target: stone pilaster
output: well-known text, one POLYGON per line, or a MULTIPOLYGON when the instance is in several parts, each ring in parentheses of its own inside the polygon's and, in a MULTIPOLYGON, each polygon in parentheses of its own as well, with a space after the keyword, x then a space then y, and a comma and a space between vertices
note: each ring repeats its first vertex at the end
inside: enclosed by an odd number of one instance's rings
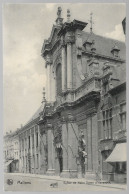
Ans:
POLYGON ((56 99, 56 80, 53 72, 52 71, 52 65, 51 68, 51 75, 52 73, 51 82, 51 101, 55 101, 56 99))
POLYGON ((88 117, 87 120, 87 143, 88 141, 87 145, 88 159, 87 163, 88 167, 87 165, 88 168, 88 171, 92 171, 93 169, 93 165, 92 161, 93 163, 92 158, 92 117, 88 117))
POLYGON ((51 67, 52 61, 50 56, 48 55, 47 54, 46 61, 47 75, 47 100, 50 101, 51 101, 51 67))
POLYGON ((62 142, 63 156, 63 170, 61 174, 61 177, 69 177, 68 164, 68 129, 66 125, 67 125, 66 122, 63 122, 62 127, 62 142))
POLYGON ((71 42, 67 42, 67 89, 72 89, 72 47, 71 42))
POLYGON ((34 155, 35 159, 34 163, 35 161, 34 168, 34 173, 36 173, 36 137, 35 126, 34 128, 34 155))
POLYGON ((47 65, 47 100, 50 101, 50 67, 51 69, 50 65, 47 65))
POLYGON ((24 152, 23 150, 24 156, 24 173, 26 173, 26 159, 25 155, 26 157, 25 146, 25 133, 23 134, 24 142, 24 152))
POLYGON ((66 59, 66 53, 64 41, 62 39, 62 90, 63 92, 66 91, 67 83, 67 72, 66 59))
POLYGON ((38 168, 38 172, 40 175, 40 171, 41 161, 41 156, 40 153, 41 155, 40 148, 41 150, 40 143, 41 140, 40 135, 40 129, 38 124, 38 156, 39 162, 38 160, 39 163, 38 168))
POLYGON ((54 140, 53 135, 52 126, 53 125, 49 124, 47 126, 47 131, 48 145, 48 167, 47 174, 50 175, 54 175, 55 173, 55 155, 53 141, 54 140))
POLYGON ((30 131, 30 157, 31 169, 31 174, 32 172, 32 168, 33 160, 32 147, 32 138, 31 129, 30 131))

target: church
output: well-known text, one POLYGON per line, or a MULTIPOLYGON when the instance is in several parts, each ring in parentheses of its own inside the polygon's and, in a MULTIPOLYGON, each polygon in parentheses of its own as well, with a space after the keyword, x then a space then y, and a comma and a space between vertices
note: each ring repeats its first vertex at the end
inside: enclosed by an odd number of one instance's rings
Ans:
POLYGON ((44 41, 41 52, 45 65, 47 78, 46 93, 43 89, 43 98, 41 106, 29 121, 18 131, 19 135, 19 171, 25 173, 30 173, 52 175, 58 175, 61 177, 75 178, 98 179, 110 180, 118 182, 126 182, 126 153, 122 160, 120 157, 115 158, 114 152, 121 150, 121 154, 126 152, 126 70, 125 43, 94 34, 92 30, 92 13, 91 16, 91 25, 90 32, 85 32, 84 29, 87 28, 88 23, 81 21, 75 19, 71 22, 70 14, 70 10, 67 10, 67 21, 63 21, 61 7, 58 6, 56 23, 53 26, 49 38, 44 41))

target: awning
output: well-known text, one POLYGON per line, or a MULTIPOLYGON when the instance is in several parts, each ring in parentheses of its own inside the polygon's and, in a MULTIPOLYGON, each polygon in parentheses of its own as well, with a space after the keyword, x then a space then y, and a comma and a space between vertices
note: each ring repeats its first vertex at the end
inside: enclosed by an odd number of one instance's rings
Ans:
POLYGON ((5 165, 6 166, 7 166, 11 163, 12 163, 13 160, 10 160, 6 162, 5 165))
POLYGON ((105 161, 106 162, 112 163, 115 162, 126 162, 127 160, 126 145, 127 147, 126 143, 120 143, 116 144, 116 145, 114 149, 110 155, 105 161))

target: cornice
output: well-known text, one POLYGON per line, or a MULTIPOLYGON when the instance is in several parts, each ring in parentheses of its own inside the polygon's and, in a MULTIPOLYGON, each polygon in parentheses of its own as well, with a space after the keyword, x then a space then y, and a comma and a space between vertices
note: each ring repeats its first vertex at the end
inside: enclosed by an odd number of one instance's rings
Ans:
POLYGON ((86 100, 90 99, 91 101, 94 100, 99 101, 100 97, 100 93, 98 92, 93 91, 91 92, 90 92, 84 96, 80 97, 78 100, 71 102, 67 102, 60 104, 62 105, 57 106, 55 110, 54 109, 53 114, 57 112, 58 110, 59 112, 63 110, 67 107, 71 107, 71 108, 80 104, 81 103, 82 103, 86 100))
POLYGON ((93 56, 103 58, 107 60, 109 60, 117 62, 125 63, 127 61, 125 60, 120 58, 112 57, 100 54, 96 52, 95 53, 88 51, 87 51, 83 49, 82 52, 82 53, 93 56))

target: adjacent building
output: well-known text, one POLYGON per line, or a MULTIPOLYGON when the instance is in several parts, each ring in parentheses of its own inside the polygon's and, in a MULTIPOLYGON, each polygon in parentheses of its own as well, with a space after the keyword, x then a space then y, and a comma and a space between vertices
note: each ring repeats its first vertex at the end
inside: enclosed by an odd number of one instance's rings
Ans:
POLYGON ((41 53, 45 62, 47 81, 46 91, 47 95, 46 100, 44 96, 41 106, 26 125, 21 128, 18 132, 19 140, 19 171, 25 173, 36 173, 50 175, 58 175, 71 178, 78 177, 84 177, 88 179, 101 179, 122 182, 126 182, 126 153, 122 158, 120 157, 126 150, 126 78, 125 43, 97 35, 92 32, 92 26, 90 33, 83 30, 87 27, 87 23, 77 20, 70 21, 70 10, 67 11, 67 21, 64 23, 61 14, 62 8, 58 7, 56 24, 54 24, 49 38, 44 41, 41 53), (116 151, 118 153, 116 158, 116 151))
POLYGON ((18 130, 14 132, 9 131, 11 132, 10 133, 6 133, 6 135, 4 137, 4 163, 5 161, 4 166, 4 171, 7 172, 19 172, 19 139, 18 130))

